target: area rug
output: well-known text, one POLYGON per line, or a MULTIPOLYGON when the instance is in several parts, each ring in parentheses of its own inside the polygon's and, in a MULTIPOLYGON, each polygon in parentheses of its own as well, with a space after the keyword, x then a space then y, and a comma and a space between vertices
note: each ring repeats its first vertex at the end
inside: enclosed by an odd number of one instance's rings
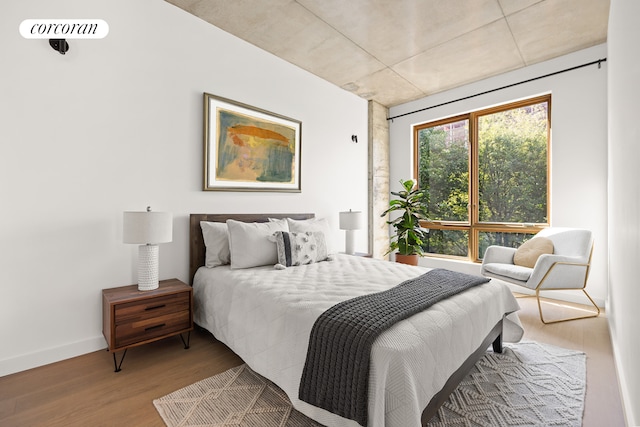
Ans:
MULTIPOLYGON (((475 426, 581 426, 584 408, 586 360, 585 353, 533 342, 507 344, 502 354, 487 352, 462 382, 428 425, 432 427, 475 426)), ((153 401, 156 408, 168 427, 186 426, 293 427, 321 426, 293 408, 285 393, 272 383, 251 370, 245 364, 196 383, 153 401)))

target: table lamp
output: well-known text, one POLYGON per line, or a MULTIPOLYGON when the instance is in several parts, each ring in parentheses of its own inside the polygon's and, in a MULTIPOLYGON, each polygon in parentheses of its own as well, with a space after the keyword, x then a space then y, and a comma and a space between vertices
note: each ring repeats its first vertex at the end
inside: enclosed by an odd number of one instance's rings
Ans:
POLYGON ((340 212, 339 215, 339 226, 341 230, 346 230, 346 234, 345 253, 352 255, 355 253, 354 248, 354 231, 363 228, 363 216, 361 211, 356 211, 348 210, 350 211, 340 212))
POLYGON ((172 214, 169 212, 152 212, 149 206, 146 212, 124 212, 123 219, 123 242, 131 244, 139 244, 138 261, 138 290, 143 291, 153 290, 158 288, 158 256, 159 252, 158 243, 172 242, 172 214))

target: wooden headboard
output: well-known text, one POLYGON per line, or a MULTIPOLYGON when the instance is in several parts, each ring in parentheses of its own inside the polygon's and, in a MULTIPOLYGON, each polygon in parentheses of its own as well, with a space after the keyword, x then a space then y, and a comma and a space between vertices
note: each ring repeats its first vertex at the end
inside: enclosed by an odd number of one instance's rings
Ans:
POLYGON ((189 276, 190 284, 193 285, 193 279, 197 269, 205 264, 205 259, 206 249, 200 225, 200 221, 218 222, 226 222, 227 219, 232 219, 244 222, 267 222, 269 218, 290 218, 298 220, 313 218, 316 215, 305 213, 301 214, 296 214, 190 214, 190 220, 189 233, 190 237, 189 248, 190 253, 189 258, 189 276))

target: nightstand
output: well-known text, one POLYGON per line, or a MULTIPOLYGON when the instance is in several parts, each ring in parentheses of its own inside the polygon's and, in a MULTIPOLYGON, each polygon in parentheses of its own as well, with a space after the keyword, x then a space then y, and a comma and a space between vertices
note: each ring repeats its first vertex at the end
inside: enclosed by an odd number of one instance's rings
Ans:
POLYGON ((192 287, 176 279, 159 281, 159 288, 151 291, 139 291, 137 285, 128 286, 106 289, 102 290, 103 312, 103 334, 107 342, 109 352, 113 353, 115 372, 119 372, 126 353, 129 348, 149 343, 179 334, 185 349, 189 348, 190 331, 193 330, 193 320, 192 287), (116 352, 125 350, 118 364, 116 360, 116 352), (182 333, 187 333, 187 340, 183 339, 182 333))

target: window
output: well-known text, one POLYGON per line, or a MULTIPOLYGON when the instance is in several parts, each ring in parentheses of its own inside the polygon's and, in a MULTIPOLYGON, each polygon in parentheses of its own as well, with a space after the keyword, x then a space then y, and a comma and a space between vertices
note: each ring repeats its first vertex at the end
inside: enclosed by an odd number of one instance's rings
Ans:
POLYGON ((493 244, 514 247, 549 224, 549 193, 548 186, 551 95, 539 97, 416 126, 414 130, 415 175, 421 188, 425 190, 425 203, 429 217, 422 225, 430 230, 429 237, 425 243, 425 252, 436 255, 467 258, 476 261, 481 260, 487 247, 493 244))

